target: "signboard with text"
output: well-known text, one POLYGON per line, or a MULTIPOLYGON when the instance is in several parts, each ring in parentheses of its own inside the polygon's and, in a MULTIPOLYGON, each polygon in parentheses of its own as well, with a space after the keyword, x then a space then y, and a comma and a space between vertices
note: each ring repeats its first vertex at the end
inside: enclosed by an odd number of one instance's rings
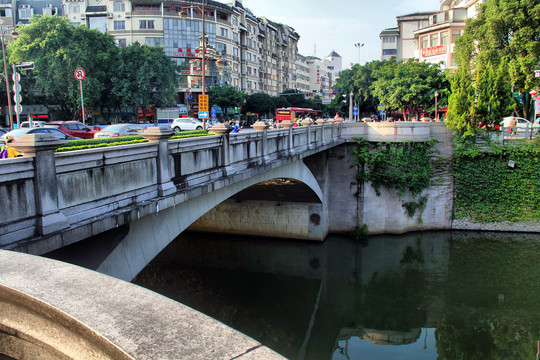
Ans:
POLYGON ((199 111, 209 111, 209 95, 207 94, 200 94, 198 98, 199 102, 199 111))
POLYGON ((445 54, 447 50, 446 45, 439 45, 441 46, 436 46, 422 49, 422 57, 426 57, 438 55, 443 54, 445 54))

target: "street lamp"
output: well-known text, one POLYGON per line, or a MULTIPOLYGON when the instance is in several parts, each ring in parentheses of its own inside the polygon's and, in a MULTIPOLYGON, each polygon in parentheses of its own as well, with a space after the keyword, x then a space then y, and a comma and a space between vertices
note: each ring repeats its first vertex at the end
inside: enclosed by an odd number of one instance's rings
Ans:
POLYGON ((438 118, 438 114, 437 99, 439 94, 438 91, 435 91, 434 96, 435 94, 435 119, 437 122, 438 118))
POLYGON ((351 91, 349 95, 350 96, 349 103, 349 121, 352 122, 353 122, 353 97, 354 93, 351 91))
MULTIPOLYGON (((186 9, 196 9, 202 12, 202 53, 201 58, 202 86, 202 96, 206 95, 205 77, 206 75, 206 53, 207 47, 206 40, 205 17, 206 17, 205 8, 205 0, 201 0, 201 6, 194 5, 188 6, 183 6, 178 14, 181 19, 186 19, 188 15, 186 9)), ((220 67, 220 68, 224 66, 224 62, 221 58, 216 61, 216 66, 220 67)), ((206 118, 203 118, 203 129, 206 129, 206 118)))
POLYGON ((364 43, 357 43, 353 44, 358 48, 358 63, 360 66, 360 51, 361 49, 364 45, 364 43))
POLYGON ((6 85, 6 89, 8 105, 8 110, 10 126, 10 129, 13 130, 12 108, 11 103, 11 98, 10 89, 7 71, 7 65, 5 51, 5 35, 7 31, 13 30, 11 34, 12 38, 16 39, 18 37, 18 33, 12 28, 8 28, 1 31, 1 42, 3 61, 4 69, 4 73, 0 75, 4 78, 6 85))

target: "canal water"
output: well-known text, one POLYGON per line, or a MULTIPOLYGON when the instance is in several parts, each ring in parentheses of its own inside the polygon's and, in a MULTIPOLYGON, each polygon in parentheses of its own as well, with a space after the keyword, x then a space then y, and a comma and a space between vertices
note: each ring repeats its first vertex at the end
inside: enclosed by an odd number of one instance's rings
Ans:
POLYGON ((424 232, 395 236, 374 236, 362 241, 340 236, 329 236, 323 243, 192 233, 182 234, 141 272, 134 282, 192 307, 252 337, 289 359, 511 359, 536 359, 540 340, 540 235, 467 232, 424 232))

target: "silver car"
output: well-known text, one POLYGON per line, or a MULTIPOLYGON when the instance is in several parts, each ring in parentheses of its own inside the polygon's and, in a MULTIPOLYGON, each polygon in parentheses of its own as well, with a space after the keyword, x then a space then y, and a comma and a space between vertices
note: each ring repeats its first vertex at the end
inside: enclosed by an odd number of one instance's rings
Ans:
POLYGON ((144 126, 136 124, 115 124, 107 126, 100 131, 94 134, 94 139, 103 138, 107 138, 125 136, 138 135, 146 129, 144 126))

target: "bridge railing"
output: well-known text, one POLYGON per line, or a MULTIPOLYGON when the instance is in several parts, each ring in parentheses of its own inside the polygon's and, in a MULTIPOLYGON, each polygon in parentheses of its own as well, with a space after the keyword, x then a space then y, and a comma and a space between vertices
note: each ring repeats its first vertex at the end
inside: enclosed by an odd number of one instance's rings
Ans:
POLYGON ((324 146, 332 146, 339 138, 340 124, 271 130, 176 140, 169 140, 171 133, 168 129, 148 128, 143 135, 151 139, 149 143, 58 153, 53 151, 63 143, 45 134, 27 135, 18 140, 15 147, 23 151, 26 157, 0 160, 0 248, 21 250, 37 254, 44 253, 127 223, 131 220, 159 211, 155 200, 189 189, 211 185, 216 181, 245 171, 254 167, 271 164, 276 161, 291 161, 297 156, 308 156, 310 151, 324 150, 324 146))

